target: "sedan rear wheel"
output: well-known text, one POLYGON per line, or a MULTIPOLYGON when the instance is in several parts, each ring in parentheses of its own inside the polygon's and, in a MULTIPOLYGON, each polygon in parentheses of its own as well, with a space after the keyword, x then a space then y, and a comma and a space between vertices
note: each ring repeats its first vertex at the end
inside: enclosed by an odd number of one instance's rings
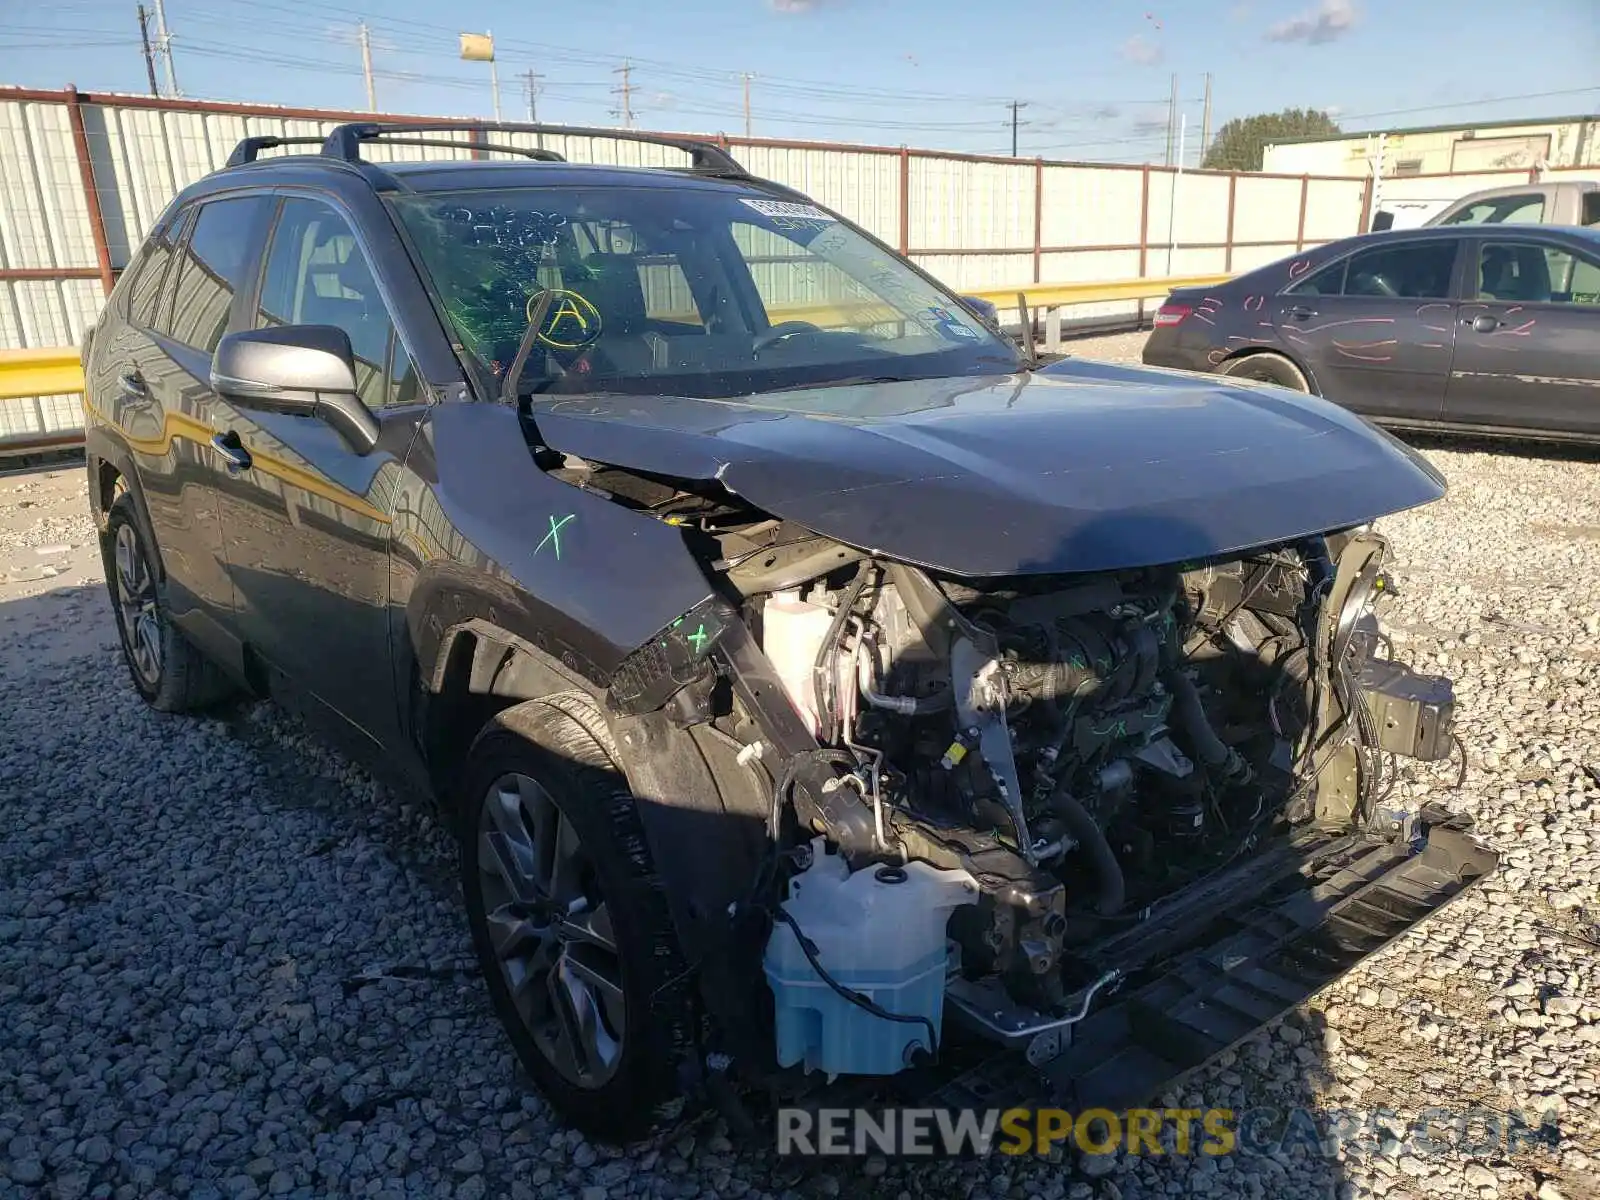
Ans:
POLYGON ((1305 393, 1312 391, 1307 377, 1302 370, 1286 357, 1272 352, 1260 352, 1229 360, 1222 365, 1221 373, 1232 377, 1269 383, 1305 393))

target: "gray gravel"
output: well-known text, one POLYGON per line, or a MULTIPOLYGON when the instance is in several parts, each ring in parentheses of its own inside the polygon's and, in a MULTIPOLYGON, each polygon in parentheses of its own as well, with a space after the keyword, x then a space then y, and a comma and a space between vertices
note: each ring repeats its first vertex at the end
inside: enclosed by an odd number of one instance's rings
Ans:
MULTIPOLYGON (((1437 798, 1474 814, 1507 856, 1503 873, 1306 1007, 1185 1084, 1171 1104, 1394 1112, 1333 1159, 1296 1150, 1220 1160, 1187 1156, 924 1165, 782 1163, 710 1123, 653 1149, 618 1154, 565 1131, 517 1073, 473 971, 449 845, 426 817, 317 744, 270 704, 206 720, 160 717, 141 706, 115 653, 77 469, 0 479, 0 1196, 163 1196, 814 1196, 1117 1197, 1121 1196, 1600 1198, 1600 578, 1600 466, 1591 456, 1439 445, 1426 450, 1454 485, 1446 502, 1384 523, 1400 555, 1394 631, 1402 655, 1457 677, 1468 757, 1466 788, 1454 792, 1455 767, 1411 767, 1400 795, 1437 798), (1490 1153, 1407 1137, 1407 1124, 1428 1105, 1554 1114, 1562 1140, 1490 1153)), ((1081 342, 1074 352, 1137 357, 1127 336, 1103 350, 1081 342)))

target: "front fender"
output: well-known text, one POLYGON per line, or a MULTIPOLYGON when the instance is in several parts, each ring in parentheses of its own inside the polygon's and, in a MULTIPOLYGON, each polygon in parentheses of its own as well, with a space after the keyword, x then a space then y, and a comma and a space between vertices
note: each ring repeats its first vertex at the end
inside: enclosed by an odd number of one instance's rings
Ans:
POLYGON ((404 616, 399 643, 423 680, 437 678, 449 631, 477 619, 515 635, 601 690, 626 655, 680 615, 710 595, 712 589, 677 528, 549 476, 536 465, 515 412, 499 405, 448 402, 433 409, 413 445, 392 531, 393 603, 404 616))

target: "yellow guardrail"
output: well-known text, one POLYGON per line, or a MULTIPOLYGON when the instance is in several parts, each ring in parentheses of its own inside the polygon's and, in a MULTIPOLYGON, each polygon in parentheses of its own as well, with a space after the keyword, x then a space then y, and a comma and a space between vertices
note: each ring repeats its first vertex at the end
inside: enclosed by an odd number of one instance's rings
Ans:
POLYGON ((84 386, 79 351, 75 348, 47 348, 43 349, 0 349, 0 399, 7 399, 83 391, 84 386))
MULTIPOLYGON (((1030 284, 983 289, 965 293, 988 301, 1003 309, 1015 308, 1020 294, 1031 309, 1050 312, 1049 324, 1059 335, 1059 315, 1053 310, 1076 304, 1161 298, 1176 288, 1206 286, 1226 281, 1230 276, 1216 274, 1075 283, 1030 284)), ((0 400, 83 391, 84 382, 77 348, 0 349, 0 400)), ((792 306, 773 310, 771 317, 784 320, 808 320, 820 324, 858 321, 879 309, 872 305, 841 304, 792 306)))
POLYGON ((1020 292, 1031 308, 1053 308, 1058 306, 1087 303, 1160 298, 1179 288, 1212 286, 1230 279, 1228 273, 1190 276, 1136 278, 1110 281, 1052 284, 1036 284, 968 291, 964 293, 986 300, 1002 308, 1014 307, 1020 292))

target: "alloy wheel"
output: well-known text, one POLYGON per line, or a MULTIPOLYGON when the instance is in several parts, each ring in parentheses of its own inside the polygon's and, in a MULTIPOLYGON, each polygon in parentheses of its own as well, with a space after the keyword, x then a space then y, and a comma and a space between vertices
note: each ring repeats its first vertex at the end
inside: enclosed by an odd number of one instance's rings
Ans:
POLYGON ((478 879, 490 942, 515 1009, 539 1050, 566 1080, 586 1089, 601 1088, 615 1073, 622 1059, 625 1010, 621 966, 609 911, 576 830, 547 791, 530 776, 512 772, 493 782, 478 811, 478 879))
POLYGON ((163 662, 161 627, 161 617, 157 606, 154 574, 139 543, 137 535, 131 523, 122 523, 117 530, 114 547, 115 581, 117 601, 121 616, 121 631, 131 664, 143 683, 152 689, 160 683, 163 662))

